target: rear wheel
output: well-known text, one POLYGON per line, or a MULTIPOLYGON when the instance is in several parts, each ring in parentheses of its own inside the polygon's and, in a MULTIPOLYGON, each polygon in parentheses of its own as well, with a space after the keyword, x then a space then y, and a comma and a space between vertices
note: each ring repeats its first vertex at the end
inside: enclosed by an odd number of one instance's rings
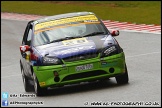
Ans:
POLYGON ((38 80, 35 74, 36 73, 33 73, 33 77, 34 85, 35 94, 38 96, 42 96, 46 94, 47 92, 47 88, 41 88, 39 84, 38 80))
POLYGON ((30 84, 29 80, 24 73, 24 69, 22 68, 21 70, 23 82, 24 87, 26 92, 28 92, 32 91, 33 86, 30 84))
POLYGON ((121 75, 115 77, 118 84, 124 84, 128 83, 129 79, 128 76, 127 67, 125 63, 125 73, 121 75))

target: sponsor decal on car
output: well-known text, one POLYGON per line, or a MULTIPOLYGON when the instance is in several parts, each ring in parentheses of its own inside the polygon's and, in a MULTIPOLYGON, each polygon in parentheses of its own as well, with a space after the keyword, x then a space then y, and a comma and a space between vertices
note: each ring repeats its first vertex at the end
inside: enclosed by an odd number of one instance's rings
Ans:
POLYGON ((55 20, 50 21, 41 23, 40 24, 36 24, 35 29, 36 30, 44 28, 51 26, 60 25, 60 24, 64 24, 72 22, 88 21, 98 21, 98 18, 94 15, 86 15, 84 16, 80 16, 68 18, 63 19, 55 20))

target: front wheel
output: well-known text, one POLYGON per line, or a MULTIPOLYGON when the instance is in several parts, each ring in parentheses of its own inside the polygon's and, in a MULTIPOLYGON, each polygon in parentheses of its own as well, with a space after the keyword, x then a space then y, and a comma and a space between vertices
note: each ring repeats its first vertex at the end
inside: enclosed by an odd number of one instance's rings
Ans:
POLYGON ((47 88, 41 88, 39 84, 38 80, 35 74, 33 73, 34 89, 35 93, 37 96, 42 96, 46 94, 47 90, 47 88))
POLYGON ((28 92, 32 91, 32 87, 33 88, 29 81, 29 80, 25 74, 24 71, 23 67, 21 70, 21 71, 23 82, 24 87, 26 92, 28 92))
POLYGON ((118 84, 124 84, 128 83, 129 79, 127 69, 126 63, 125 65, 125 73, 121 75, 115 77, 118 84))

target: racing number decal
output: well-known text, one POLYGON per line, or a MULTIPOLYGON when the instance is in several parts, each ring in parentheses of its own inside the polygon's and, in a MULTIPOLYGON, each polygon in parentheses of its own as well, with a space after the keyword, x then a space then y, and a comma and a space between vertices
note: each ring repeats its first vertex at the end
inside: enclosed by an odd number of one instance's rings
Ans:
POLYGON ((80 39, 75 39, 62 41, 62 43, 66 46, 70 45, 83 43, 88 42, 86 38, 78 38, 80 39))

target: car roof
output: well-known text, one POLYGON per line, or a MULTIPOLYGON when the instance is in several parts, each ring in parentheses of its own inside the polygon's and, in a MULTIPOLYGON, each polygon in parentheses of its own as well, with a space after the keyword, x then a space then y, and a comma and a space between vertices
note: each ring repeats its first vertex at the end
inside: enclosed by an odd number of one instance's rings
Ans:
POLYGON ((68 13, 56 15, 45 17, 38 19, 33 22, 38 23, 40 23, 48 21, 53 20, 64 18, 72 17, 77 16, 88 15, 93 14, 94 16, 94 13, 92 12, 75 12, 71 13, 68 13))

